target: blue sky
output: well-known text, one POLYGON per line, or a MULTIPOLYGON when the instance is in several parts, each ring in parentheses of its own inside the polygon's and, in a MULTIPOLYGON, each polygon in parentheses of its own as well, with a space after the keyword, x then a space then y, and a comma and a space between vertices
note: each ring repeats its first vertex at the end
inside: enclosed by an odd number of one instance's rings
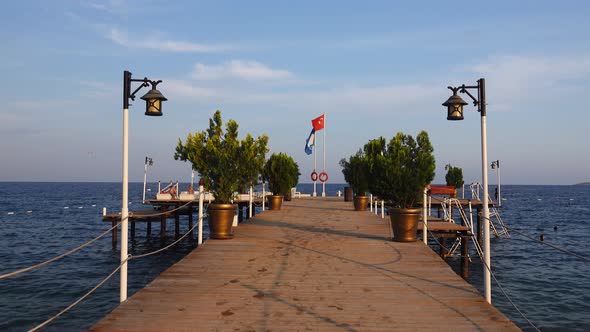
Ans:
MULTIPOLYGON (((190 132, 204 130, 216 108, 222 110, 222 117, 239 121, 241 134, 269 135, 271 152, 285 152, 294 157, 302 170, 301 182, 308 182, 314 159, 304 154, 304 144, 311 128, 310 120, 326 112, 327 171, 331 182, 343 182, 338 160, 350 155, 369 140, 381 136, 392 138, 398 130, 414 135, 426 129, 434 146, 437 164, 435 183, 444 182, 444 164, 462 167, 466 182, 481 181, 480 116, 471 105, 466 109, 464 121, 448 122, 442 104, 450 95, 447 85, 474 84, 481 77, 486 78, 489 161, 500 159, 503 184, 570 184, 590 180, 590 144, 586 138, 590 125, 587 97, 590 90, 590 3, 586 1, 494 1, 466 3, 435 1, 94 1, 8 1, 0 14, 3 23, 0 68, 3 77, 0 92, 4 105, 0 110, 0 181, 121 181, 122 79, 124 69, 132 72, 135 78, 162 79, 159 90, 170 100, 163 105, 164 117, 143 117, 144 106, 140 100, 130 108, 130 181, 142 181, 144 156, 155 159, 148 176, 151 181, 190 181, 190 165, 172 159, 176 143, 190 132)), ((490 184, 496 183, 496 173, 490 169, 490 184)), ((317 143, 323 144, 321 131, 317 143)))

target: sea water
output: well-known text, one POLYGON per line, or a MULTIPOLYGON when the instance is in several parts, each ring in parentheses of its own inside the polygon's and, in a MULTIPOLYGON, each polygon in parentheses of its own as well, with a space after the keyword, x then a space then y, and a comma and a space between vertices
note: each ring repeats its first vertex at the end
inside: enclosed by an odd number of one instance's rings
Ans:
MULTIPOLYGON (((110 223, 102 221, 102 209, 106 206, 108 214, 120 211, 121 183, 0 183, 0 275, 41 262, 72 249, 110 228, 110 223)), ((512 232, 510 238, 491 238, 492 269, 501 286, 520 310, 542 331, 590 331, 590 267, 588 263, 512 232)), ((88 247, 56 262, 21 275, 0 280, 0 331, 20 331, 29 329, 58 313, 101 281, 120 264, 119 248, 112 249, 110 234, 88 247)), ((590 250, 586 244, 590 236, 590 187, 574 186, 508 186, 502 186, 503 203, 500 214, 509 228, 521 231, 538 240, 543 233, 544 241, 586 257, 590 257, 590 250)), ((93 325, 119 304, 119 279, 118 274, 80 304, 49 325, 47 331, 83 331, 93 325)), ((155 255, 129 262, 129 296, 133 294, 196 247, 196 233, 193 239, 187 238, 171 249, 155 255)), ((150 252, 174 241, 174 228, 169 226, 165 241, 160 241, 158 222, 153 225, 151 238, 146 236, 145 223, 137 223, 136 240, 130 242, 130 253, 135 255, 150 252)), ((492 303, 524 330, 533 330, 502 293, 498 285, 493 280, 492 303)), ((129 189, 130 211, 146 208, 142 203, 142 183, 131 183, 129 189)), ((469 282, 482 292, 482 266, 475 254, 470 267, 469 282)), ((326 184, 326 195, 335 196, 345 188, 343 184, 326 184)), ((303 193, 313 193, 312 184, 299 184, 297 190, 303 193)), ((157 184, 149 184, 148 197, 155 196, 157 184)), ((458 259, 450 258, 449 265, 458 270, 458 259)), ((316 190, 318 196, 322 196, 322 187, 319 183, 316 190)), ((187 223, 183 218, 181 232, 186 231, 187 223)), ((206 222, 204 228, 207 237, 206 222)))

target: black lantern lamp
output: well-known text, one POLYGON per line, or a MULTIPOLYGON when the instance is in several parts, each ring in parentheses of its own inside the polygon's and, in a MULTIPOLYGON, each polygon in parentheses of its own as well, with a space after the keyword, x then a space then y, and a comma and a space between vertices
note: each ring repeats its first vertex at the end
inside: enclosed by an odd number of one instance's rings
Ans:
POLYGON ((481 116, 486 116, 485 82, 486 81, 482 78, 477 81, 477 85, 473 86, 466 86, 465 84, 455 87, 447 86, 453 92, 452 96, 447 99, 442 105, 447 107, 447 120, 463 120, 463 106, 469 104, 463 100, 456 92, 466 93, 473 101, 473 105, 478 107, 478 112, 480 112, 481 116), (470 89, 477 90, 477 98, 475 97, 468 91, 470 89))
POLYGON ((463 111, 463 106, 469 104, 463 100, 456 92, 461 88, 456 88, 448 87, 453 91, 453 95, 450 97, 442 105, 447 107, 448 111, 447 120, 464 120, 463 111))
POLYGON ((162 116, 162 102, 167 100, 160 91, 156 89, 157 85, 162 82, 161 80, 155 81, 150 80, 146 77, 142 79, 132 79, 130 71, 124 71, 124 109, 129 109, 129 99, 135 100, 135 95, 141 88, 151 86, 151 90, 139 99, 146 100, 146 110, 145 115, 150 116, 162 116), (131 82, 143 82, 136 90, 131 93, 131 82))
POLYGON ((160 92, 160 91, 156 89, 156 85, 162 81, 152 82, 152 89, 145 94, 141 99, 146 101, 146 110, 145 115, 150 116, 162 116, 162 101, 168 100, 160 92))

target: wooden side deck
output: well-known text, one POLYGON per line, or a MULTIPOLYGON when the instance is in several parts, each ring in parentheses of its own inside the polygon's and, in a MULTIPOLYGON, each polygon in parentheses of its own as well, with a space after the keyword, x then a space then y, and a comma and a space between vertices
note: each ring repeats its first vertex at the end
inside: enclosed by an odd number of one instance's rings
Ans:
POLYGON ((354 212, 350 202, 318 198, 314 199, 297 199, 285 203, 281 211, 266 211, 238 226, 233 240, 210 240, 163 273, 147 286, 136 293, 93 327, 91 331, 387 331, 520 331, 517 327, 493 306, 489 305, 477 291, 451 270, 439 256, 421 242, 399 243, 389 241, 388 222, 369 212, 354 212))

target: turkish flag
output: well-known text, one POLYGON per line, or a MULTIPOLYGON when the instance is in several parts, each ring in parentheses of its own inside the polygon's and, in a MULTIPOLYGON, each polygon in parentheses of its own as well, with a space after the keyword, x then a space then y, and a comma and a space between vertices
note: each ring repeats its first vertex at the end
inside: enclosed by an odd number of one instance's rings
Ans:
POLYGON ((311 121, 313 126, 314 130, 318 131, 324 129, 324 114, 322 114, 322 115, 316 118, 311 121))

